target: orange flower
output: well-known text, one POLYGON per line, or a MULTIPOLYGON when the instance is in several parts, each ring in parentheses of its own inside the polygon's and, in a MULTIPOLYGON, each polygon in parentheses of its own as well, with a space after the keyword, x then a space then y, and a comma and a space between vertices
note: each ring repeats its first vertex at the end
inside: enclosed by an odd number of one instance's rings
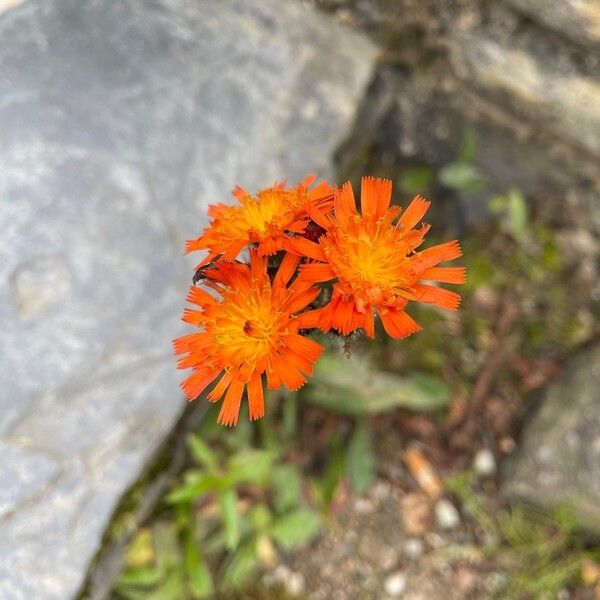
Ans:
POLYGON ((283 182, 260 191, 254 196, 237 186, 232 193, 240 205, 229 205, 219 204, 210 206, 208 212, 212 219, 210 224, 198 239, 186 241, 186 253, 199 250, 208 250, 208 254, 198 266, 203 267, 219 256, 226 261, 234 260, 247 244, 257 244, 258 253, 263 256, 272 255, 285 248, 286 242, 291 234, 302 234, 310 221, 308 214, 312 207, 328 212, 333 205, 333 190, 327 182, 322 182, 310 191, 309 189, 317 176, 313 174, 306 177, 298 186, 286 190, 283 182))
POLYGON ((318 289, 297 278, 288 286, 290 280, 296 271, 300 258, 290 254, 285 256, 272 282, 268 277, 266 260, 253 249, 250 253, 250 264, 218 262, 216 267, 205 271, 206 285, 219 293, 221 298, 216 298, 205 290, 197 287, 191 287, 187 299, 201 309, 186 309, 182 318, 185 322, 201 327, 203 331, 186 335, 174 341, 175 354, 186 354, 178 362, 178 369, 192 368, 194 372, 181 383, 187 399, 193 400, 221 374, 220 380, 208 395, 209 401, 216 402, 225 394, 218 421, 226 425, 233 425, 237 422, 243 390, 247 388, 250 420, 256 420, 264 415, 262 374, 266 373, 269 390, 285 385, 292 390, 299 389, 312 373, 313 366, 323 351, 321 345, 299 334, 299 329, 305 327, 303 314, 296 314, 306 307, 319 293, 318 289))
POLYGON ((316 243, 300 236, 293 239, 291 250, 317 261, 301 266, 300 279, 312 283, 335 280, 331 300, 325 307, 307 312, 304 321, 325 330, 335 329, 346 335, 362 327, 369 337, 374 337, 374 310, 378 313, 388 334, 396 339, 407 336, 422 329, 404 310, 409 301, 422 302, 453 310, 459 306, 460 296, 455 292, 425 284, 422 279, 456 284, 465 282, 465 269, 461 267, 437 267, 440 263, 460 257, 461 251, 457 241, 450 241, 419 252, 415 249, 422 243, 429 226, 415 227, 425 214, 430 203, 417 195, 403 213, 398 206, 389 207, 393 183, 389 180, 366 177, 361 180, 361 215, 357 212, 352 186, 347 182, 335 195, 333 216, 315 208, 311 209, 311 218, 326 231, 316 243))

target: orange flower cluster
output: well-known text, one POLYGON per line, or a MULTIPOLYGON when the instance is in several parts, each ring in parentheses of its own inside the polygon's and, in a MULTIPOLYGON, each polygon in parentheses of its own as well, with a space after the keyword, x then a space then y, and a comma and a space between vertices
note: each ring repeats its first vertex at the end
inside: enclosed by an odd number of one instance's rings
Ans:
POLYGON ((311 174, 297 186, 288 189, 283 182, 252 195, 238 187, 232 192, 239 204, 212 206, 209 211, 211 222, 199 238, 187 242, 186 251, 209 251, 196 269, 204 287, 191 286, 187 300, 196 307, 184 310, 183 320, 201 330, 174 340, 175 354, 182 355, 177 368, 193 370, 181 384, 187 398, 193 400, 218 379, 207 398, 213 402, 223 399, 218 421, 228 426, 237 423, 243 393, 246 389, 251 420, 264 416, 263 373, 270 390, 284 385, 293 391, 305 384, 324 348, 306 335, 312 330, 333 331, 345 336, 361 328, 369 338, 375 335, 374 315, 378 315, 388 336, 401 339, 422 329, 405 311, 409 302, 421 302, 452 310, 459 308, 459 294, 424 282, 460 284, 465 282, 465 268, 437 266, 461 256, 460 246, 456 240, 418 251, 430 226, 418 226, 431 203, 417 195, 405 210, 391 205, 392 181, 365 176, 361 182, 361 211, 357 209, 352 187, 348 182, 337 189, 323 182, 310 189, 317 176, 311 174), (248 249, 249 264, 237 261, 239 253, 248 249), (328 281, 331 290, 326 303, 321 300, 328 281))

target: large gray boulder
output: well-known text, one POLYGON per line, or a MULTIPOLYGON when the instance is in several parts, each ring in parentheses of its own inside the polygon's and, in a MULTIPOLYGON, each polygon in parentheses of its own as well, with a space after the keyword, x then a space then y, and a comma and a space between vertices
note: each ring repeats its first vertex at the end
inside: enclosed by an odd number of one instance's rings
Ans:
POLYGON ((118 500, 144 469, 184 407, 169 341, 180 332, 179 317, 192 264, 181 257, 183 241, 202 230, 207 203, 226 200, 235 183, 252 189, 286 177, 294 183, 313 169, 330 177, 332 154, 347 133, 375 60, 375 48, 365 39, 291 1, 273 0, 156 0, 118 0, 107 2, 88 0, 0 1, 0 596, 3 600, 69 598, 76 595, 118 500))
POLYGON ((581 524, 600 536, 600 346, 596 345, 571 361, 560 379, 549 388, 540 409, 523 433, 523 443, 514 461, 508 464, 503 490, 508 496, 551 509, 563 504, 575 510, 581 524))

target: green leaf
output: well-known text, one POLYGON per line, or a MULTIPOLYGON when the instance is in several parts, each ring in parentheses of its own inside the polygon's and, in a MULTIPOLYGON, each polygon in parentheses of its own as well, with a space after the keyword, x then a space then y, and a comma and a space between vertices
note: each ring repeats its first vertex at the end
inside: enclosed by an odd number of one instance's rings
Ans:
POLYGON ((273 464, 277 457, 277 453, 269 450, 251 450, 247 449, 242 453, 235 454, 228 462, 227 467, 227 481, 232 485, 244 482, 250 482, 260 484, 264 483, 267 479, 273 464))
POLYGON ((325 510, 329 509, 344 473, 344 457, 340 440, 338 436, 334 436, 330 441, 330 454, 327 461, 325 473, 322 477, 312 481, 313 489, 319 503, 325 510))
POLYGON ((219 495, 219 501, 225 533, 226 545, 230 550, 237 548, 241 535, 241 521, 237 505, 237 492, 233 489, 223 491, 219 495))
POLYGON ((253 508, 249 516, 250 521, 252 525, 255 530, 260 531, 266 529, 270 523, 272 518, 271 514, 268 508, 263 504, 259 504, 253 508))
POLYGON ((432 184, 434 177, 434 171, 428 167, 417 167, 406 170, 400 178, 399 183, 400 189, 405 192, 411 194, 424 193, 432 184))
POLYGON ((201 495, 210 491, 218 491, 226 487, 225 483, 222 477, 207 474, 199 478, 195 478, 190 482, 174 489, 166 497, 167 503, 174 504, 185 503, 194 501, 201 495))
POLYGON ((366 491, 373 481, 374 475, 375 460, 373 453, 370 432, 364 421, 361 418, 356 424, 349 443, 346 453, 346 470, 354 489, 359 493, 366 491))
POLYGON ((513 236, 518 239, 522 238, 526 232, 528 220, 528 209, 526 200, 522 193, 515 189, 511 189, 508 194, 507 198, 508 202, 508 227, 513 236))
POLYGON ((214 592, 214 587, 211 573, 201 555, 191 532, 188 532, 186 540, 184 556, 186 573, 188 580, 188 584, 193 595, 197 598, 204 598, 211 597, 214 592))
POLYGON ((321 523, 321 518, 316 512, 308 508, 298 508, 290 513, 279 518, 272 525, 270 533, 274 540, 284 549, 288 550, 299 544, 306 542, 316 535, 320 529, 321 523))
POLYGON ((290 464, 284 464, 276 467, 271 471, 270 482, 273 493, 273 504, 276 512, 281 513, 297 506, 300 501, 301 493, 301 476, 298 467, 290 464))
POLYGON ((222 580, 225 585, 235 588, 240 588, 246 584, 251 574, 255 571, 259 563, 254 540, 244 545, 232 556, 227 565, 223 574, 222 580))
POLYGON ((506 209, 506 200, 505 196, 501 195, 496 195, 488 200, 488 207, 491 212, 498 215, 503 213, 506 209))
POLYGON ((462 142, 459 150, 458 157, 459 162, 465 163, 469 163, 474 159, 477 144, 477 140, 476 135, 474 129, 469 128, 464 131, 462 142))
POLYGON ((437 411, 447 406, 450 395, 446 386, 442 380, 429 375, 419 374, 404 377, 372 370, 366 358, 360 356, 356 353, 349 359, 335 353, 326 353, 315 367, 314 375, 303 393, 306 400, 323 408, 342 414, 354 416, 379 413, 392 410, 399 407, 415 411, 437 411))
POLYGON ((147 600, 178 600, 186 596, 184 582, 182 576, 182 572, 178 570, 172 570, 169 574, 167 578, 160 587, 154 590, 146 595, 147 600))
POLYGON ((158 567, 164 571, 178 564, 181 558, 180 553, 177 528, 173 523, 160 522, 153 527, 153 533, 156 556, 156 562, 158 567))
POLYGON ((191 452, 194 457, 199 463, 203 465, 212 473, 218 472, 218 458, 214 451, 203 441, 197 435, 190 434, 187 438, 187 442, 191 452))
POLYGON ((442 168, 439 173, 439 180, 445 186, 458 192, 467 194, 476 192, 482 188, 485 182, 484 178, 474 166, 470 164, 462 162, 455 162, 447 165, 442 168))
POLYGON ((149 567, 145 566, 143 567, 137 567, 129 568, 120 575, 117 582, 117 587, 124 586, 133 586, 148 587, 153 586, 159 583, 164 574, 161 570, 155 566, 149 567))

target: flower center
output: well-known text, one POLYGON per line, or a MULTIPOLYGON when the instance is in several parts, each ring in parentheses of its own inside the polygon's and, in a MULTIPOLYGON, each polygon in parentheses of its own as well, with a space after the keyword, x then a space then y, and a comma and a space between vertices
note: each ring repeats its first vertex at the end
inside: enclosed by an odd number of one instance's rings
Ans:
POLYGON ((336 230, 327 235, 323 243, 323 249, 333 270, 336 274, 342 288, 348 295, 352 295, 368 303, 377 304, 396 297, 399 291, 410 287, 413 282, 411 266, 402 245, 398 243, 399 232, 393 227, 382 228, 375 224, 371 226, 359 221, 346 231, 336 230))
POLYGON ((268 190, 259 193, 258 198, 252 197, 245 198, 242 203, 245 221, 248 229, 260 234, 268 233, 269 229, 274 227, 280 230, 292 222, 295 216, 293 211, 300 205, 298 194, 282 190, 268 190))
POLYGON ((285 315, 273 308, 270 290, 264 290, 259 294, 244 295, 239 292, 232 293, 224 298, 219 314, 206 326, 212 335, 214 342, 219 348, 222 356, 226 357, 232 363, 246 363, 253 365, 266 356, 279 345, 281 338, 285 333, 285 315))

